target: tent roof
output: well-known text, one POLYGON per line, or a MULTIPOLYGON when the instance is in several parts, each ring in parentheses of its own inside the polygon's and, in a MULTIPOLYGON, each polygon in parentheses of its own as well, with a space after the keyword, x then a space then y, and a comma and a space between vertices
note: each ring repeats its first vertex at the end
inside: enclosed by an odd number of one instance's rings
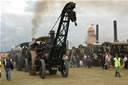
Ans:
POLYGON ((49 41, 51 39, 47 36, 43 36, 45 37, 40 37, 35 39, 35 41, 49 41))

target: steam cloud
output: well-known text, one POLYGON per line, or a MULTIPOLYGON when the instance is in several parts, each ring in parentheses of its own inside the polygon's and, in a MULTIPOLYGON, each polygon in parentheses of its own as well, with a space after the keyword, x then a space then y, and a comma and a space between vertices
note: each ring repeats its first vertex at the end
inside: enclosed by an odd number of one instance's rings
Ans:
POLYGON ((35 12, 32 22, 33 27, 32 30, 32 37, 35 38, 36 33, 40 25, 41 19, 42 16, 45 15, 45 14, 48 10, 53 4, 54 0, 38 0, 35 5, 35 12))

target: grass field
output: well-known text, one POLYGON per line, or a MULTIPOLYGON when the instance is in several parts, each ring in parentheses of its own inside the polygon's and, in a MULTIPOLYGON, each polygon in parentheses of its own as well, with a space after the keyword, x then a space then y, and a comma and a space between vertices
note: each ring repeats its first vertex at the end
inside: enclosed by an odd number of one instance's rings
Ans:
POLYGON ((94 67, 90 69, 82 67, 80 68, 70 68, 70 72, 68 77, 67 78, 63 78, 60 73, 59 71, 56 75, 46 75, 46 78, 44 79, 40 79, 39 75, 38 74, 34 76, 31 76, 27 73, 20 71, 13 70, 12 75, 12 79, 11 81, 7 81, 5 77, 5 72, 2 73, 2 79, 0 81, 0 85, 128 85, 128 70, 122 69, 120 69, 120 72, 122 76, 121 78, 117 77, 114 76, 114 69, 110 70, 104 70, 100 68, 102 67, 94 67))

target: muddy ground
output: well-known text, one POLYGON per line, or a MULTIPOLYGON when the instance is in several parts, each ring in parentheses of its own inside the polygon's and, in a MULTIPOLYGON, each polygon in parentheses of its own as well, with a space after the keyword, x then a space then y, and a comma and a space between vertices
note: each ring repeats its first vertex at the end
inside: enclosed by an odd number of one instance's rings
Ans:
POLYGON ((35 76, 31 76, 27 73, 20 71, 13 70, 12 75, 12 79, 11 81, 7 81, 5 77, 5 72, 2 73, 2 79, 0 81, 0 85, 128 85, 128 70, 122 69, 120 70, 122 77, 120 78, 116 78, 114 75, 114 69, 110 70, 104 70, 99 67, 94 67, 90 69, 82 67, 80 68, 70 68, 70 72, 68 77, 67 78, 63 78, 60 73, 61 72, 57 72, 57 74, 55 75, 49 75, 47 74, 45 79, 40 79, 39 75, 38 74, 35 76))

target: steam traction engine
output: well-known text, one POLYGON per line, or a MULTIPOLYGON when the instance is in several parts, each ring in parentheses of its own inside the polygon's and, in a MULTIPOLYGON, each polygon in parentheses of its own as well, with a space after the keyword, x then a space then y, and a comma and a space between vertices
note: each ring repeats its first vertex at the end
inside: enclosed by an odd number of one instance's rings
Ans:
POLYGON ((60 71, 63 77, 67 77, 68 75, 69 68, 68 67, 68 63, 67 61, 63 59, 63 55, 65 54, 66 50, 66 43, 68 32, 70 21, 75 22, 75 25, 77 25, 76 22, 76 14, 73 10, 75 7, 75 3, 71 2, 67 3, 62 11, 62 12, 60 16, 60 21, 57 31, 56 35, 52 29, 50 32, 50 37, 43 37, 35 39, 35 41, 31 41, 35 43, 31 43, 30 46, 27 59, 28 60, 27 64, 29 65, 27 66, 30 74, 33 75, 37 73, 35 72, 39 72, 41 78, 43 79, 45 78, 45 74, 46 70, 48 70, 50 74, 56 74, 57 71, 60 71))

